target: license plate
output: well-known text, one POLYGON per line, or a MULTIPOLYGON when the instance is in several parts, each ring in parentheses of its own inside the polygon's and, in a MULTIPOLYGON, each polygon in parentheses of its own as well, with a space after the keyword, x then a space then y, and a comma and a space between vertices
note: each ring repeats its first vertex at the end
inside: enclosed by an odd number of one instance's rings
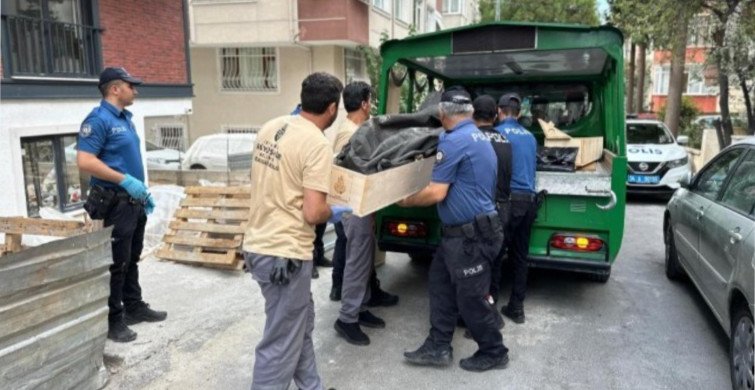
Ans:
POLYGON ((643 184, 657 184, 661 178, 657 175, 628 175, 628 182, 630 183, 643 184))

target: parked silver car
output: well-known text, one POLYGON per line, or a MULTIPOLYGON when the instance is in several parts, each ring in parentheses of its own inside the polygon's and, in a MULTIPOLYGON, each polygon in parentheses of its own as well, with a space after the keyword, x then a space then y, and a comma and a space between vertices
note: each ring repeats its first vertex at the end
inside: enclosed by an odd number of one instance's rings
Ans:
POLYGON ((666 245, 665 270, 668 278, 678 280, 688 276, 699 291, 730 338, 730 354, 732 386, 736 389, 753 389, 753 312, 755 308, 755 169, 755 141, 747 141, 730 146, 721 152, 692 178, 688 176, 682 180, 680 189, 676 191, 667 206, 664 218, 664 237, 666 245))

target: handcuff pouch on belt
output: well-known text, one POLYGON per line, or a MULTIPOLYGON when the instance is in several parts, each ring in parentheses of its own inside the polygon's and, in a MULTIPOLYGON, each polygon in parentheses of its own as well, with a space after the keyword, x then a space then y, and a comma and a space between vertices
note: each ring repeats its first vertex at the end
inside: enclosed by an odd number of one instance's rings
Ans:
POLYGON ((84 208, 92 220, 98 220, 105 219, 117 201, 117 194, 115 191, 107 189, 98 185, 93 185, 89 192, 84 208))

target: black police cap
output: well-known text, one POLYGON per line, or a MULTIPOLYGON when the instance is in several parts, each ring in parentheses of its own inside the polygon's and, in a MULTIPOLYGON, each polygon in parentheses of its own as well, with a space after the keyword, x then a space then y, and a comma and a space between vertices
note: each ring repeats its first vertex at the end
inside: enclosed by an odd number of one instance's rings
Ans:
POLYGON ((103 70, 100 75, 99 80, 99 87, 109 82, 116 80, 122 80, 134 85, 138 85, 142 84, 142 80, 134 77, 129 74, 123 67, 108 67, 103 70))
POLYGON ((474 113, 474 117, 484 119, 486 120, 495 118, 497 111, 497 107, 496 102, 494 98, 488 95, 481 95, 475 99, 473 103, 474 113))
POLYGON ((449 102, 457 104, 469 104, 472 102, 470 94, 460 87, 455 86, 447 89, 441 96, 441 102, 449 102))
POLYGON ((516 93, 507 93, 502 95, 498 103, 498 107, 510 107, 519 109, 521 106, 521 100, 520 96, 516 93))

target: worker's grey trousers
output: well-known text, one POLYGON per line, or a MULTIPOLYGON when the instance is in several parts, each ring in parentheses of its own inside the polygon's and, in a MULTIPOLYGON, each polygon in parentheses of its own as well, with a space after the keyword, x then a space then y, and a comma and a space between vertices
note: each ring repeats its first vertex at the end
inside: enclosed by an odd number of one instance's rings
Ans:
POLYGON ((347 236, 346 256, 342 286, 341 305, 339 319, 346 323, 357 323, 359 313, 367 309, 366 304, 370 298, 370 289, 369 282, 371 273, 373 269, 375 245, 375 236, 373 228, 373 215, 359 217, 352 215, 343 221, 346 238, 347 236))
POLYGON ((313 261, 303 261, 301 268, 292 275, 288 285, 275 285, 270 282, 270 274, 274 263, 277 258, 244 251, 245 262, 254 280, 258 282, 265 301, 266 322, 262 338, 256 346, 252 390, 287 390, 292 379, 300 390, 323 390, 316 366, 312 335, 314 327, 314 304, 310 290, 313 261))

